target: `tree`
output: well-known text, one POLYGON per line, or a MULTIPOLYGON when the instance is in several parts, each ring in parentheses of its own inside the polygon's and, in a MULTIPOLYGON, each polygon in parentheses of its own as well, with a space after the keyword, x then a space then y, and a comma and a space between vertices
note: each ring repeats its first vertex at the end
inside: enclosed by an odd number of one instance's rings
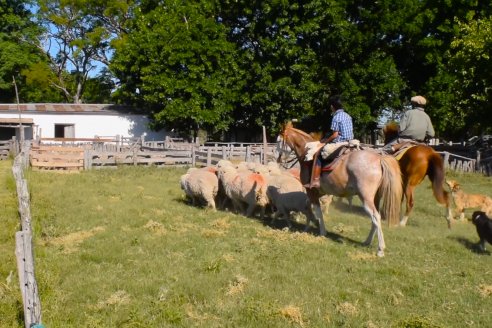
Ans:
POLYGON ((99 67, 108 65, 111 51, 111 41, 123 32, 126 20, 131 16, 133 1, 115 0, 110 1, 90 0, 76 0, 72 1, 54 0, 38 0, 39 10, 39 21, 44 25, 47 44, 45 52, 50 64, 52 73, 47 75, 45 79, 51 86, 61 91, 67 101, 77 103, 90 97, 84 95, 87 81, 96 74, 99 67))
MULTIPOLYGON (((247 121, 252 125, 267 125, 273 130, 284 120, 291 118, 299 118, 312 123, 303 125, 305 129, 318 130, 329 126, 329 109, 327 103, 329 97, 334 94, 342 94, 346 100, 347 110, 353 115, 358 133, 367 132, 381 110, 385 108, 399 106, 401 97, 400 90, 404 89, 405 84, 392 58, 383 51, 379 50, 382 42, 372 33, 367 33, 359 11, 350 10, 355 1, 313 0, 301 3, 290 1, 267 1, 262 3, 246 1, 222 1, 221 16, 230 29, 230 39, 236 42, 248 60, 242 63, 247 74, 243 100, 238 105, 238 114, 248 113, 247 121)), ((243 123, 244 119, 235 121, 243 123)), ((374 16, 372 23, 377 22, 374 16)))
POLYGON ((457 22, 459 27, 459 33, 452 43, 450 48, 446 53, 446 61, 440 68, 439 81, 441 86, 445 86, 451 97, 440 97, 448 103, 442 102, 441 112, 447 112, 442 107, 447 107, 450 115, 445 117, 450 131, 455 137, 470 137, 477 134, 492 132, 492 118, 490 114, 492 110, 492 71, 490 64, 492 53, 492 18, 490 17, 483 19, 471 20, 467 23, 457 22))
POLYGON ((129 33, 119 40, 110 68, 121 82, 116 95, 119 101, 135 105, 152 116, 156 127, 165 127, 176 130, 197 132, 199 128, 207 129, 213 132, 226 130, 232 121, 231 114, 234 108, 233 103, 240 98, 239 92, 243 84, 243 75, 237 64, 238 60, 234 44, 226 40, 226 28, 214 14, 214 8, 208 2, 186 3, 169 1, 165 6, 147 7, 143 10, 137 10, 135 18, 129 28, 129 33))
POLYGON ((37 37, 41 32, 37 25, 31 20, 32 16, 31 12, 25 8, 30 3, 27 1, 5 0, 0 0, 0 98, 0 102, 16 102, 16 97, 13 85, 13 78, 15 78, 19 93, 19 97, 21 101, 34 101, 37 99, 36 95, 42 94, 49 99, 56 98, 56 94, 52 94, 48 92, 47 88, 39 84, 30 84, 26 77, 26 73, 30 67, 47 67, 42 52, 40 52, 37 46, 37 37))

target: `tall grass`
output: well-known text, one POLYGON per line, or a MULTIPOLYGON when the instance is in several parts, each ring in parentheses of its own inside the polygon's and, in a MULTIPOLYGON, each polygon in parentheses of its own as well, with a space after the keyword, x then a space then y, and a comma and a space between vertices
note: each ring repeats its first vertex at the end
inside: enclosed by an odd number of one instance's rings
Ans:
MULTIPOLYGON (((178 180, 185 170, 170 168, 121 167, 117 170, 96 170, 73 174, 27 172, 31 196, 35 235, 36 273, 41 295, 43 322, 50 327, 466 327, 486 327, 492 325, 492 257, 475 252, 474 244, 479 240, 471 223, 456 223, 449 231, 444 218, 445 210, 437 205, 426 180, 417 189, 414 211, 406 228, 384 228, 387 247, 384 258, 376 258, 376 240, 370 248, 360 246, 369 232, 370 223, 356 200, 351 208, 344 199, 333 203, 326 221, 329 236, 321 238, 312 233, 302 233, 303 220, 297 225, 298 231, 285 231, 283 221, 272 227, 266 222, 221 211, 214 212, 186 204, 178 180)), ((12 182, 2 174, 8 186, 3 198, 4 209, 1 234, 0 293, 0 322, 7 327, 22 326, 17 284, 3 284, 10 270, 15 270, 13 235, 18 224, 13 218, 16 206, 12 182)), ((492 179, 476 175, 450 175, 463 184, 465 191, 492 195, 492 179)))

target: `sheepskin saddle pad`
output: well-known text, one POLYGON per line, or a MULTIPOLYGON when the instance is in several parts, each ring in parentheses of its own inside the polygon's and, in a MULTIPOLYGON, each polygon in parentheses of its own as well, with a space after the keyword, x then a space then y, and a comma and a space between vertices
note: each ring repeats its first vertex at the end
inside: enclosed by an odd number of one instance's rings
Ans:
POLYGON ((360 148, 360 141, 356 139, 351 139, 353 140, 335 143, 329 143, 325 144, 318 141, 310 142, 306 143, 306 148, 307 152, 305 158, 306 162, 314 159, 316 153, 320 152, 322 159, 326 160, 333 154, 339 150, 338 155, 339 156, 346 152, 341 148, 353 150, 360 148))

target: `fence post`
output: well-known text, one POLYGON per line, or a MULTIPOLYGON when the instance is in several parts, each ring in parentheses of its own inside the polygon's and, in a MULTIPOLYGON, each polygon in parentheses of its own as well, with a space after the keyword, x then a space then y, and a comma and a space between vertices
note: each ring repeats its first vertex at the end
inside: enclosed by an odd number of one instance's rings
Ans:
POLYGON ((196 158, 195 160, 196 154, 195 155, 196 149, 196 148, 194 145, 191 150, 191 154, 192 158, 191 161, 192 167, 195 167, 196 163, 196 158))
MULTIPOLYGON (((32 233, 31 224, 30 201, 29 193, 27 185, 27 181, 23 177, 23 169, 22 165, 24 154, 21 153, 15 158, 12 170, 15 180, 18 199, 19 212, 21 221, 21 231, 16 232, 15 238, 16 240, 16 247, 15 251, 17 262, 19 281, 23 302, 25 328, 29 328, 35 326, 42 327, 41 322, 41 307, 36 280, 34 274, 34 261, 32 247, 32 233)), ((23 145, 24 151, 28 149, 23 145)))
POLYGON ((19 282, 22 295, 24 311, 24 317, 25 327, 29 328, 41 322, 41 308, 36 280, 34 274, 34 263, 32 247, 32 236, 30 231, 19 231, 15 233, 16 247, 15 251, 16 255, 19 277, 19 282))
POLYGON ((266 156, 267 150, 267 141, 266 132, 266 128, 267 127, 263 126, 263 156, 260 162, 265 165, 267 164, 267 154, 266 156))
POLYGON ((477 151, 476 167, 476 168, 479 172, 481 164, 481 162, 480 164, 481 160, 481 152, 479 151, 477 151))
POLYGON ((210 166, 211 164, 211 148, 208 148, 207 153, 207 166, 210 166))
POLYGON ((222 146, 221 149, 222 147, 222 159, 225 159, 223 160, 227 159, 227 157, 226 146, 222 146))
POLYGON ((446 169, 449 168, 449 161, 450 153, 448 152, 444 152, 444 166, 446 169))
POLYGON ((247 145, 249 146, 246 146, 246 149, 245 162, 250 162, 251 158, 251 146, 247 145))
POLYGON ((91 159, 90 150, 88 149, 84 149, 84 170, 89 170, 91 167, 91 159))
POLYGON ((134 147, 132 151, 133 155, 133 165, 136 166, 137 166, 138 162, 137 153, 138 152, 137 147, 134 147))

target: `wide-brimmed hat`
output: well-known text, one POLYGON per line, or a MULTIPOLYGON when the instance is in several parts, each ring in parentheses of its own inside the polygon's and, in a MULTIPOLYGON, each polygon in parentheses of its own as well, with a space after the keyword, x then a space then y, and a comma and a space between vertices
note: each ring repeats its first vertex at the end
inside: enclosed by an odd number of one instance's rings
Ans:
POLYGON ((426 105, 426 99, 424 97, 420 96, 415 96, 411 98, 411 102, 417 105, 423 106, 426 105))

